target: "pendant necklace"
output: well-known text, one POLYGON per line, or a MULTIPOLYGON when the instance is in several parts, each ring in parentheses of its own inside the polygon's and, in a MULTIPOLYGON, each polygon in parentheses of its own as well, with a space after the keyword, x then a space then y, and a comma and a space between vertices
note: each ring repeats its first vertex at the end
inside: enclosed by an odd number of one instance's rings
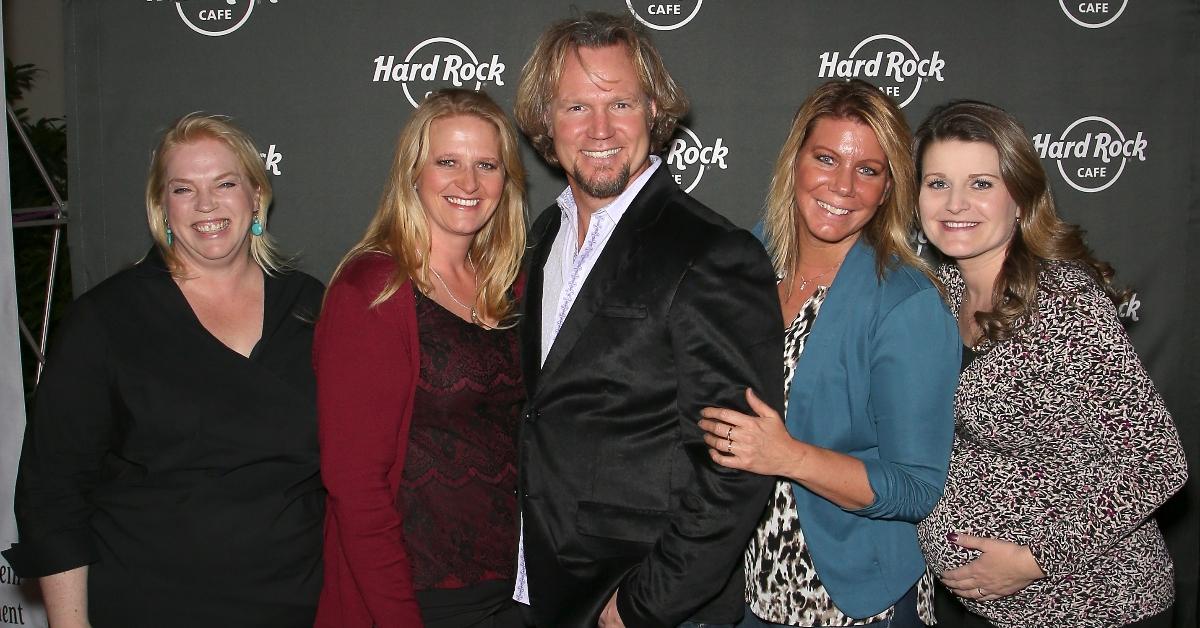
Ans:
MULTIPOLYGON (((796 274, 801 282, 798 288, 795 289, 799 292, 803 292, 807 285, 810 281, 814 282, 818 280, 837 269, 840 265, 840 261, 838 264, 817 275, 807 279, 803 274, 797 271, 796 274)), ((817 287, 820 287, 819 283, 817 287)))
MULTIPOLYGON (((488 328, 479 319, 476 308, 473 305, 469 306, 458 299, 438 271, 430 264, 429 269, 439 281, 452 301, 463 308, 469 310, 471 322, 481 327, 488 328)), ((467 258, 467 262, 473 273, 475 272, 475 267, 468 252, 467 258)))

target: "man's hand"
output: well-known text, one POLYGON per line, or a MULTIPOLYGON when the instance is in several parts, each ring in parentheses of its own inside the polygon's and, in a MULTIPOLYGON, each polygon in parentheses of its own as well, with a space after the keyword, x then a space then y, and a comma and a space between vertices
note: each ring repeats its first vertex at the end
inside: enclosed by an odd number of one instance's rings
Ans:
POLYGON ((619 590, 614 592, 601 613, 598 623, 598 628, 626 628, 622 620, 617 609, 617 596, 619 590))

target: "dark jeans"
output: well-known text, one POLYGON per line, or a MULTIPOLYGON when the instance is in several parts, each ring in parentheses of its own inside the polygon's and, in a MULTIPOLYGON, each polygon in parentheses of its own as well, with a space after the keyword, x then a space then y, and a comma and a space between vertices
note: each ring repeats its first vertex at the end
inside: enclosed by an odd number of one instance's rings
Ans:
MULTIPOLYGON (((864 624, 866 626, 881 628, 925 628, 925 624, 919 619, 917 612, 917 587, 915 584, 896 604, 892 619, 864 624)), ((798 628, 787 624, 769 623, 757 617, 747 606, 743 620, 737 624, 735 628, 798 628)))

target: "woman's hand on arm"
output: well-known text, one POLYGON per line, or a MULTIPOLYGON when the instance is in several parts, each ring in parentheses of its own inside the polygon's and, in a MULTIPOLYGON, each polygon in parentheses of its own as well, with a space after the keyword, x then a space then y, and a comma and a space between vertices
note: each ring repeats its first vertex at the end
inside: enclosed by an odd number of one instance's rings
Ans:
POLYGON ((869 506, 875 499, 862 462, 850 456, 793 439, 778 413, 755 395, 752 390, 746 389, 746 398, 756 417, 728 409, 708 407, 702 410, 699 425, 706 433, 704 437, 712 459, 720 465, 759 474, 784 477, 796 482, 844 509, 855 510, 869 506))
POLYGON ((38 579, 51 628, 90 628, 87 607, 87 588, 88 566, 82 566, 38 579))
POLYGON ((952 534, 949 540, 959 547, 980 551, 980 555, 965 565, 941 574, 941 581, 959 597, 986 601, 1001 598, 1018 592, 1045 575, 1027 546, 1000 539, 960 534, 952 534))

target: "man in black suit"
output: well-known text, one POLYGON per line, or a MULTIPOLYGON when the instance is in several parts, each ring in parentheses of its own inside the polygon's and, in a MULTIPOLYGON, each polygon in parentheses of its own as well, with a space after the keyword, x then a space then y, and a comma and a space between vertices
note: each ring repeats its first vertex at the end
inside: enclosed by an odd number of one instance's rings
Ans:
MULTIPOLYGON (((646 35, 631 18, 591 13, 551 25, 523 70, 515 106, 518 123, 547 162, 564 168, 569 186, 532 226, 522 324, 522 358, 528 397, 519 443, 519 490, 523 527, 516 598, 529 604, 533 620, 539 628, 668 628, 736 622, 743 611, 742 556, 774 481, 714 464, 697 424, 702 406, 747 408, 743 391, 750 386, 775 408, 782 408, 782 321, 771 263, 755 238, 681 191, 658 156, 688 104, 646 35)), ((725 447, 736 450, 736 432, 725 447)))

